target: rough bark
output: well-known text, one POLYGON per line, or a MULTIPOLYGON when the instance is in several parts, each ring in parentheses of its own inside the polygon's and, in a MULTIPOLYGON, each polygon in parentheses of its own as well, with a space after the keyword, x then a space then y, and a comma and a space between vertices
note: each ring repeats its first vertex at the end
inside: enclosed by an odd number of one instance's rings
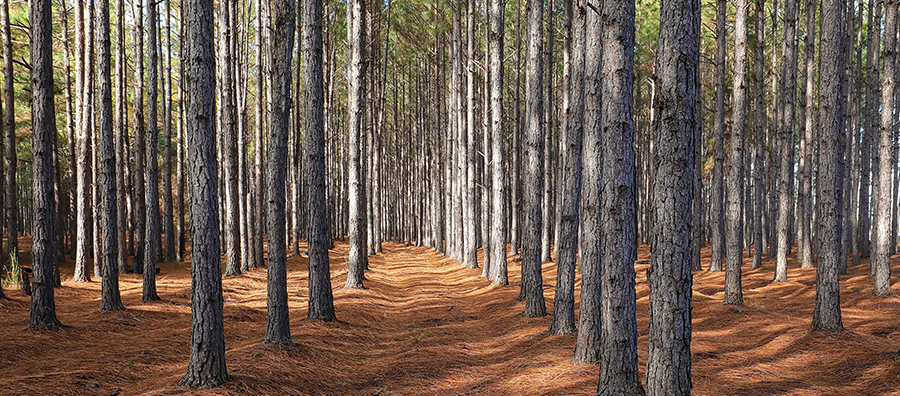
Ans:
POLYGON ((651 267, 647 274, 647 280, 650 287, 649 320, 650 324, 647 366, 647 394, 651 396, 678 396, 691 394, 691 311, 692 279, 690 258, 691 244, 698 242, 691 239, 692 215, 691 211, 692 187, 690 182, 693 169, 693 141, 698 124, 702 123, 700 116, 699 48, 700 40, 700 11, 698 2, 690 0, 664 1, 660 13, 660 32, 657 62, 659 85, 659 120, 655 139, 653 211, 655 228, 652 249, 651 267))
POLYGON ((76 201, 76 235, 75 268, 73 278, 74 282, 86 282, 90 280, 86 269, 90 254, 88 244, 91 233, 92 219, 91 194, 90 196, 91 174, 90 159, 91 153, 90 130, 87 124, 89 100, 88 77, 86 71, 91 61, 87 60, 87 54, 85 35, 85 19, 83 1, 75 1, 76 57, 76 89, 77 93, 76 118, 76 201))
MULTIPOLYGON (((603 48, 599 40, 586 40, 584 60, 584 107, 582 167, 581 182, 581 196, 579 212, 580 240, 579 264, 581 275, 581 285, 577 336, 573 361, 578 364, 594 364, 599 362, 600 354, 601 239, 601 207, 602 169, 601 156, 603 143, 601 133, 602 118, 601 109, 602 100, 601 83, 601 72, 603 48)), ((585 37, 600 37, 603 30, 602 22, 592 9, 585 9, 585 37)), ((594 4, 584 3, 588 8, 594 4)))
POLYGON ((870 233, 872 222, 870 207, 870 188, 872 180, 872 141, 875 133, 877 108, 877 88, 879 71, 878 66, 879 62, 878 58, 880 41, 881 2, 870 0, 868 4, 868 41, 866 63, 866 74, 865 121, 860 146, 860 161, 859 165, 860 179, 858 205, 858 219, 857 238, 859 257, 864 258, 870 257, 871 252, 870 245, 870 233))
MULTIPOLYGON (((145 146, 144 93, 144 56, 135 56, 134 63, 135 80, 134 97, 133 101, 135 125, 134 134, 134 158, 132 175, 134 192, 132 202, 134 221, 134 243, 135 249, 133 262, 134 272, 143 273, 144 267, 142 263, 144 258, 145 244, 146 215, 145 210, 145 146)), ((134 45, 133 54, 144 54, 143 35, 143 0, 137 0, 133 2, 135 7, 133 15, 138 16, 133 18, 134 24, 132 41, 134 45)))
POLYGON ((537 317, 547 315, 542 288, 541 242, 542 218, 541 201, 543 189, 543 160, 544 140, 542 134, 543 103, 542 99, 543 75, 542 48, 543 32, 542 26, 543 0, 526 0, 527 24, 526 83, 526 121, 524 159, 524 200, 524 220, 522 255, 522 283, 526 304, 524 317, 537 317))
POLYGON ((31 74, 32 100, 33 190, 33 272, 31 304, 29 326, 29 330, 52 330, 60 327, 60 323, 56 317, 52 274, 55 263, 55 253, 53 246, 55 202, 53 188, 53 157, 54 139, 56 135, 53 91, 51 0, 34 0, 30 2, 31 74))
POLYGON ((843 330, 840 306, 840 293, 838 271, 841 247, 841 206, 843 183, 843 161, 841 153, 843 148, 842 127, 842 84, 843 58, 841 54, 843 35, 842 16, 845 6, 845 0, 823 0, 821 29, 822 33, 820 52, 820 87, 819 94, 820 124, 818 176, 816 190, 819 197, 816 202, 818 239, 815 308, 813 313, 812 330, 817 331, 826 331, 831 332, 843 330))
POLYGON ((304 12, 303 35, 306 101, 305 111, 306 131, 306 162, 309 210, 308 214, 309 224, 308 248, 309 260, 309 295, 308 318, 327 322, 335 319, 328 253, 328 230, 325 197, 325 164, 323 54, 322 44, 323 12, 322 2, 315 0, 305 0, 303 7, 304 12))
POLYGON ((743 230, 742 211, 744 204, 744 176, 743 172, 744 150, 744 131, 746 111, 746 94, 745 79, 747 47, 747 21, 749 4, 747 0, 736 0, 735 49, 733 84, 732 128, 730 134, 728 156, 726 160, 727 177, 726 228, 726 274, 724 303, 732 305, 743 305, 743 299, 741 281, 741 275, 743 230))
POLYGON ((219 86, 220 112, 216 113, 219 118, 219 132, 223 137, 223 165, 225 184, 225 204, 224 223, 226 245, 225 249, 226 265, 225 276, 236 276, 241 274, 240 251, 240 238, 238 182, 237 124, 234 82, 233 58, 231 42, 231 37, 234 33, 230 24, 230 6, 228 1, 220 1, 216 4, 218 8, 217 17, 217 82, 219 86))
POLYGON ((144 264, 142 300, 147 301, 160 300, 156 290, 156 263, 161 258, 160 231, 158 156, 158 116, 157 112, 158 92, 158 76, 157 71, 158 65, 157 36, 157 9, 155 0, 147 0, 148 40, 148 52, 149 70, 147 74, 148 106, 148 114, 146 142, 146 166, 145 189, 146 225, 144 237, 143 266, 144 264))
MULTIPOLYGON (((634 265, 637 247, 636 232, 634 169, 635 163, 633 105, 635 26, 635 1, 614 2, 594 0, 604 26, 601 37, 603 49, 600 78, 602 82, 601 94, 603 98, 601 106, 602 175, 601 206, 601 266, 601 365, 597 395, 645 395, 638 371, 635 275, 634 265)), ((693 183, 693 177, 685 177, 687 183, 693 183)), ((687 187, 688 194, 693 191, 687 187)))
POLYGON ((163 40, 165 54, 165 58, 162 76, 165 82, 164 87, 167 87, 168 93, 163 95, 164 111, 164 165, 165 169, 163 173, 163 206, 162 225, 165 236, 164 243, 164 261, 171 262, 176 260, 175 241, 175 226, 173 213, 174 209, 172 186, 173 173, 172 142, 172 98, 174 89, 172 83, 172 62, 170 0, 165 0, 165 36, 163 40))
POLYGON ((187 142, 188 172, 189 203, 191 216, 191 255, 192 277, 191 300, 192 307, 191 350, 187 373, 179 383, 182 387, 189 388, 215 387, 229 380, 225 360, 222 283, 221 274, 218 206, 217 202, 218 190, 214 116, 215 106, 215 64, 213 26, 214 13, 212 0, 183 0, 184 12, 185 55, 183 59, 186 63, 183 86, 186 90, 185 125, 187 142))
POLYGON ((494 285, 503 286, 508 285, 507 260, 507 224, 506 220, 509 215, 507 204, 509 192, 507 179, 507 152, 505 148, 503 87, 504 77, 504 36, 505 0, 493 0, 491 4, 490 17, 491 32, 490 37, 490 58, 491 88, 490 96, 491 104, 491 132, 493 145, 491 149, 492 197, 492 216, 496 220, 491 228, 491 272, 490 277, 494 285))
POLYGON ((880 133, 873 163, 878 163, 878 177, 873 178, 873 223, 874 241, 872 250, 871 265, 875 280, 873 295, 880 296, 893 295, 890 285, 891 226, 892 202, 893 138, 893 114, 895 94, 895 56, 897 12, 897 0, 884 0, 885 19, 884 40, 882 50, 881 85, 882 101, 880 133))
POLYGON ((100 311, 106 311, 124 309, 119 292, 118 277, 119 268, 118 263, 118 219, 116 167, 116 154, 114 142, 112 99, 111 56, 109 8, 109 0, 99 0, 97 14, 97 43, 100 49, 98 67, 99 82, 98 87, 99 98, 98 117, 100 190, 102 194, 102 210, 101 223, 103 238, 103 270, 100 311))
POLYGON ((15 133, 16 128, 15 119, 15 92, 13 82, 14 73, 13 66, 12 41, 10 28, 8 0, 3 0, 0 10, 3 20, 4 100, 6 105, 3 119, 6 143, 5 145, 6 167, 4 176, 6 177, 5 200, 7 234, 8 240, 7 251, 12 262, 12 257, 18 255, 18 218, 17 167, 17 157, 16 153, 17 145, 15 133))
POLYGON ((357 0, 349 3, 348 22, 349 63, 348 72, 348 109, 350 163, 349 164, 349 236, 350 244, 348 277, 345 286, 349 288, 363 288, 364 270, 368 267, 366 224, 365 178, 363 172, 365 151, 363 142, 365 133, 366 67, 364 57, 366 41, 365 30, 365 0, 357 0))
POLYGON ((787 282, 787 260, 793 237, 790 231, 791 227, 790 223, 793 210, 793 158, 796 88, 797 60, 797 36, 796 31, 797 9, 797 0, 786 0, 784 15, 784 30, 782 60, 782 68, 780 78, 778 129, 777 135, 778 143, 778 174, 777 189, 778 199, 777 203, 776 236, 777 249, 774 282, 787 282))
POLYGON ((764 245, 763 233, 763 226, 765 206, 765 195, 764 178, 766 165, 764 161, 765 153, 765 93, 764 80, 765 76, 764 63, 764 18, 765 0, 755 0, 755 28, 756 38, 754 46, 755 95, 754 108, 754 169, 753 173, 754 193, 754 221, 757 225, 754 229, 754 251, 751 269, 761 268, 764 245))
POLYGON ((805 113, 800 113, 803 120, 803 137, 800 141, 799 156, 800 185, 798 192, 798 215, 800 219, 798 226, 798 253, 802 268, 812 268, 812 241, 811 237, 812 227, 812 178, 813 168, 812 163, 815 146, 815 103, 814 99, 815 95, 815 39, 816 31, 815 23, 817 2, 813 0, 806 0, 806 8, 805 33, 804 37, 805 47, 805 113))
POLYGON ((116 0, 115 4, 116 10, 116 67, 115 100, 116 104, 115 117, 115 154, 116 197, 114 201, 117 206, 116 212, 117 218, 117 239, 119 250, 117 258, 118 273, 132 272, 127 263, 126 234, 128 226, 127 201, 126 197, 129 193, 125 184, 125 168, 128 160, 125 149, 125 136, 127 132, 125 128, 127 116, 126 83, 125 34, 125 23, 124 0, 116 0))
POLYGON ((711 240, 711 261, 708 272, 721 272, 724 255, 725 242, 724 201, 724 169, 725 111, 725 59, 726 47, 725 26, 726 0, 716 0, 716 31, 717 43, 716 47, 715 104, 716 105, 714 131, 714 166, 712 180, 710 204, 711 240))
POLYGON ((551 334, 575 334, 574 301, 575 269, 578 250, 579 205, 581 190, 583 124, 584 110, 584 89, 585 5, 583 1, 566 0, 567 40, 566 46, 569 62, 567 74, 569 85, 565 87, 564 104, 565 127, 561 154, 562 166, 559 174, 562 188, 560 195, 559 235, 557 253, 557 282, 554 303, 554 315, 550 330, 551 334))

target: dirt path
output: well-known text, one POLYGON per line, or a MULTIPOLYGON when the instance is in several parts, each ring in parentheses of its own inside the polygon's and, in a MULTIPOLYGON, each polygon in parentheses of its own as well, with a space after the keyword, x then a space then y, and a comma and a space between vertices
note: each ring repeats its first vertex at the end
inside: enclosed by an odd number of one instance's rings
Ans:
MULTIPOLYGON (((590 394, 595 390, 599 368, 571 365, 574 338, 546 336, 551 318, 520 319, 523 304, 514 300, 518 294, 519 266, 510 265, 511 286, 497 288, 480 278, 480 271, 469 270, 424 248, 385 244, 385 252, 371 258, 366 290, 346 290, 342 286, 346 278, 347 245, 339 242, 331 256, 337 323, 325 324, 306 320, 306 258, 288 258, 288 278, 294 348, 261 347, 265 326, 265 270, 259 270, 224 280, 227 365, 235 380, 218 389, 196 394, 449 395, 459 394, 536 395, 590 394)), ((861 395, 900 394, 900 298, 871 299, 871 282, 865 278, 866 268, 854 268, 842 281, 844 323, 851 331, 837 335, 808 334, 814 291, 815 270, 800 270, 791 262, 790 283, 770 285, 772 264, 766 260, 764 270, 745 271, 744 283, 747 305, 739 310, 721 305, 723 274, 695 273, 693 358, 695 395, 861 395)), ((157 284, 163 302, 140 303, 140 278, 130 273, 122 276, 122 292, 127 311, 99 314, 99 283, 77 284, 71 283, 71 262, 63 266, 64 286, 56 291, 58 316, 67 328, 59 332, 33 333, 26 330, 28 299, 19 292, 11 292, 12 300, 0 301, 0 394, 151 394, 183 394, 175 385, 186 369, 190 323, 189 298, 189 264, 165 264, 157 284)), ((646 265, 638 267, 637 289, 638 295, 639 351, 642 366, 646 359, 648 293, 644 276, 646 265)), ((548 262, 544 267, 545 293, 551 313, 556 266, 548 262)))

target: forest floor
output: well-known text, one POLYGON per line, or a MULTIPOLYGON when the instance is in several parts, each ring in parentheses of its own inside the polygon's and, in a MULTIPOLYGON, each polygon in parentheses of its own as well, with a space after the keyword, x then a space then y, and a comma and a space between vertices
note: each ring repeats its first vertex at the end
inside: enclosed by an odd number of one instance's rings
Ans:
MULTIPOLYGON (((422 395, 536 395, 593 394, 600 367, 571 364, 575 337, 546 335, 552 317, 526 319, 519 316, 524 304, 516 301, 521 277, 517 261, 510 265, 510 287, 492 287, 480 274, 425 248, 385 243, 383 254, 371 257, 365 290, 343 289, 346 277, 347 245, 339 242, 331 254, 332 281, 338 322, 325 324, 306 320, 307 260, 297 256, 288 259, 288 280, 293 348, 261 346, 266 324, 266 272, 260 269, 224 280, 226 348, 227 366, 234 380, 217 389, 193 392, 197 394, 422 395)), ((853 268, 841 281, 844 334, 816 334, 809 331, 814 304, 815 269, 802 269, 791 259, 788 283, 771 284, 773 261, 767 258, 762 270, 749 270, 750 259, 745 260, 743 280, 745 307, 722 306, 724 273, 695 273, 693 303, 693 382, 695 395, 900 395, 900 297, 873 298, 867 263, 853 268)), ((141 303, 141 277, 126 273, 119 278, 126 311, 99 313, 100 282, 77 284, 72 281, 72 260, 62 264, 63 286, 56 290, 57 315, 66 328, 51 332, 27 331, 29 299, 19 291, 7 291, 10 300, 0 300, 0 395, 84 395, 183 394, 176 384, 186 371, 189 351, 190 311, 190 263, 164 263, 156 284, 163 301, 141 303)), ((637 307, 641 372, 644 377, 648 337, 646 265, 637 265, 637 307)), ((545 262, 543 269, 545 298, 552 313, 555 266, 545 262)), ((900 274, 900 257, 894 256, 893 274, 900 274)), ((641 247, 638 258, 647 259, 649 250, 641 247)), ((894 284, 894 292, 900 296, 900 285, 894 284)), ((704 250, 706 268, 709 251, 704 250)))

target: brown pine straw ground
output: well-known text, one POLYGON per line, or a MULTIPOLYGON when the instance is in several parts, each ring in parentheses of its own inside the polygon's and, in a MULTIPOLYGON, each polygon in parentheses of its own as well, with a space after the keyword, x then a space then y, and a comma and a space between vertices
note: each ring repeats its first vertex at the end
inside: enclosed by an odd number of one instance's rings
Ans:
MULTIPOLYGON (((342 288, 346 275, 347 244, 339 242, 331 257, 335 304, 339 322, 326 324, 306 320, 307 259, 299 257, 288 258, 288 281, 294 349, 261 346, 266 320, 265 270, 254 270, 242 276, 224 279, 227 366, 234 380, 217 389, 190 392, 194 394, 250 395, 264 394, 337 395, 544 395, 591 394, 596 388, 599 368, 571 365, 574 337, 546 335, 552 316, 530 319, 519 318, 524 303, 517 302, 520 268, 510 264, 510 287, 493 287, 476 272, 424 248, 385 243, 384 253, 371 258, 366 291, 342 288)), ((842 279, 842 308, 846 333, 817 335, 809 331, 814 303, 815 269, 802 269, 791 259, 788 283, 771 284, 773 260, 766 259, 762 270, 749 270, 749 259, 745 261, 743 282, 746 305, 741 308, 722 306, 724 274, 694 273, 693 385, 695 395, 900 395, 900 298, 874 298, 866 260, 842 279)), ((71 259, 63 265, 63 287, 56 290, 57 314, 66 329, 52 332, 27 331, 29 299, 18 291, 6 291, 12 299, 0 301, 0 395, 58 395, 162 395, 187 393, 175 385, 185 372, 189 351, 189 263, 165 263, 157 280, 161 302, 141 303, 141 279, 132 273, 120 276, 126 312, 98 313, 100 283, 74 284, 71 259)), ((637 265, 637 309, 642 380, 646 365, 648 291, 645 274, 648 265, 637 265)), ((543 264, 548 312, 552 312, 555 265, 543 264)), ((647 259, 650 251, 642 246, 638 258, 647 259)), ((893 273, 900 275, 895 256, 893 273)))

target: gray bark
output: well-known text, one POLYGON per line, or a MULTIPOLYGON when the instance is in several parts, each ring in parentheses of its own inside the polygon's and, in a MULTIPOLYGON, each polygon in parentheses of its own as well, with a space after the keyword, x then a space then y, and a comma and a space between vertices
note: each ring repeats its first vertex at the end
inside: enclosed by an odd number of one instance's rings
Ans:
POLYGON ((117 264, 119 273, 132 272, 127 263, 126 234, 128 226, 127 197, 129 193, 125 184, 125 168, 128 160, 125 149, 126 121, 127 117, 126 82, 125 31, 125 23, 124 0, 116 0, 115 6, 117 19, 116 42, 116 75, 115 94, 116 98, 115 125, 115 162, 116 190, 117 240, 119 249, 117 264))
MULTIPOLYGON (((142 264, 145 248, 146 209, 145 200, 145 147, 144 94, 144 56, 135 56, 134 62, 135 82, 134 97, 133 101, 135 125, 134 136, 134 159, 133 182, 134 192, 132 201, 134 221, 134 243, 135 249, 133 262, 134 272, 143 273, 144 268, 142 264)), ((134 45, 133 54, 144 54, 143 35, 143 0, 135 0, 134 4, 133 17, 134 25, 132 41, 134 45)))
POLYGON ((557 253, 557 282, 554 303, 554 315, 550 330, 551 334, 575 334, 574 300, 575 271, 578 248, 579 205, 581 189, 583 125, 584 109, 584 89, 585 3, 581 1, 566 0, 565 5, 567 33, 566 50, 568 62, 564 66, 564 76, 568 76, 564 94, 563 106, 565 121, 560 154, 562 165, 559 176, 562 189, 559 194, 560 200, 559 233, 557 253))
POLYGON ((782 64, 780 79, 779 105, 777 145, 779 153, 777 157, 779 162, 777 188, 778 199, 777 203, 776 234, 777 249, 774 282, 787 282, 787 260, 791 247, 793 236, 790 231, 790 220, 793 210, 793 158, 797 65, 798 60, 796 27, 797 13, 797 0, 787 0, 785 7, 782 64))
POLYGON ((477 255, 476 228, 479 224, 476 207, 475 180, 476 171, 475 164, 475 130, 476 126, 475 119, 475 73, 474 16, 475 0, 468 0, 466 23, 467 36, 466 43, 467 52, 466 73, 466 144, 462 147, 465 151, 463 161, 465 161, 464 188, 465 201, 464 212, 464 223, 463 232, 464 242, 463 261, 468 269, 478 268, 477 255))
POLYGON ((15 90, 13 82, 14 73, 13 66, 12 41, 10 28, 8 0, 3 0, 0 10, 3 20, 4 100, 6 105, 3 119, 6 142, 5 146, 6 164, 5 174, 6 180, 5 197, 6 209, 6 222, 8 237, 8 253, 11 258, 18 255, 18 198, 16 178, 17 174, 17 158, 16 153, 17 145, 15 133, 16 126, 15 121, 15 90))
POLYGON ((99 139, 98 156, 99 161, 100 189, 102 197, 102 210, 101 223, 103 238, 103 270, 100 311, 107 311, 124 309, 121 300, 118 282, 118 257, 119 253, 117 222, 118 224, 116 153, 114 143, 112 97, 109 0, 98 0, 97 22, 99 26, 97 33, 97 42, 100 48, 98 66, 99 84, 98 131, 99 139))
POLYGON ((507 219, 509 212, 507 205, 508 193, 508 183, 506 179, 507 163, 507 153, 505 149, 503 88, 504 76, 503 62, 504 58, 504 34, 505 0, 492 0, 490 14, 490 45, 491 105, 491 132, 493 145, 491 149, 492 197, 492 216, 494 220, 490 239, 492 244, 490 257, 492 261, 490 277, 494 285, 503 286, 508 285, 507 260, 507 219))
POLYGON ((218 8, 217 17, 217 82, 219 86, 220 112, 218 112, 220 133, 223 138, 223 162, 225 185, 224 223, 226 247, 225 246, 226 265, 225 276, 236 276, 241 274, 240 251, 239 197, 238 186, 237 119, 236 114, 237 110, 235 100, 233 60, 231 37, 234 33, 230 21, 230 6, 228 1, 220 1, 216 4, 218 8))
POLYGON ((348 116, 350 161, 349 166, 349 235, 350 244, 348 277, 345 286, 349 288, 363 288, 364 272, 368 265, 367 247, 366 204, 364 166, 365 146, 364 142, 366 117, 366 91, 366 65, 364 57, 366 41, 365 28, 365 0, 355 0, 349 3, 347 30, 349 47, 348 86, 348 116))
POLYGON ((743 223, 741 214, 744 204, 744 176, 743 171, 744 153, 744 132, 746 109, 746 94, 745 79, 747 47, 747 30, 748 0, 736 0, 735 49, 733 84, 732 129, 730 134, 728 156, 726 160, 727 177, 726 228, 726 275, 724 304, 743 305, 741 278, 743 223))
POLYGON ((537 317, 546 315, 546 310, 542 287, 541 237, 542 223, 541 201, 543 189, 543 162, 544 140, 542 134, 543 103, 542 99, 543 75, 542 48, 543 30, 542 26, 543 0, 526 0, 527 26, 526 75, 526 121, 524 159, 525 163, 524 170, 524 220, 522 255, 522 286, 526 303, 524 317, 537 317))
POLYGON ((820 127, 818 175, 816 189, 819 199, 816 200, 818 240, 815 308, 813 313, 812 330, 817 331, 827 331, 831 332, 843 330, 840 306, 840 293, 838 271, 841 248, 841 206, 843 183, 843 162, 841 153, 843 149, 842 126, 842 84, 843 58, 841 54, 843 35, 842 16, 845 6, 845 0, 822 0, 822 37, 820 51, 820 88, 819 93, 820 127))
POLYGON ((165 55, 162 77, 165 82, 162 86, 167 87, 168 94, 164 93, 163 97, 164 111, 164 164, 165 170, 163 174, 163 214, 162 225, 165 236, 164 245, 164 259, 168 262, 176 261, 175 240, 175 226, 173 213, 174 209, 172 186, 173 173, 172 142, 172 99, 173 94, 172 73, 170 0, 165 0, 165 36, 163 40, 165 55))
MULTIPOLYGON (((633 106, 635 28, 635 1, 614 2, 594 0, 603 23, 602 41, 603 51, 600 77, 602 82, 601 94, 603 98, 601 106, 602 175, 601 206, 601 316, 601 365, 597 395, 630 395, 641 396, 645 394, 638 372, 635 274, 634 265, 637 250, 636 231, 634 168, 635 164, 633 106)), ((685 177, 687 183, 693 183, 693 177, 685 177)), ((693 257, 688 249, 687 258, 693 257)))
POLYGON ((805 40, 805 113, 801 113, 804 128, 803 137, 800 141, 799 156, 800 185, 798 192, 798 214, 800 218, 798 226, 798 251, 802 268, 812 268, 812 254, 811 223, 813 218, 812 213, 812 176, 813 170, 812 163, 815 146, 815 101, 815 64, 815 16, 818 2, 811 0, 806 0, 805 40))
POLYGON ((183 0, 185 45, 183 59, 186 63, 183 86, 186 91, 185 122, 187 143, 188 171, 189 202, 191 217, 191 255, 192 277, 191 300, 192 308, 191 351, 187 372, 179 384, 186 388, 204 388, 218 386, 229 380, 225 360, 222 283, 221 274, 218 206, 217 202, 218 190, 214 116, 215 108, 215 65, 213 23, 214 15, 213 0, 183 0))
POLYGON ((147 74, 148 104, 148 127, 146 139, 146 166, 145 189, 146 225, 144 237, 143 266, 144 264, 142 300, 147 301, 158 300, 160 299, 156 291, 156 263, 161 258, 160 233, 158 154, 157 142, 158 138, 157 109, 158 94, 157 79, 158 56, 157 45, 157 15, 156 0, 147 0, 148 28, 148 59, 150 69, 147 74))
MULTIPOLYGON (((90 94, 87 70, 90 66, 90 61, 87 57, 87 41, 85 37, 85 19, 83 1, 76 1, 75 5, 76 37, 76 88, 78 97, 76 108, 76 179, 76 241, 75 268, 73 278, 75 282, 86 282, 90 280, 86 269, 90 254, 88 242, 92 232, 92 213, 90 188, 91 182, 91 174, 90 159, 91 153, 90 130, 88 125, 90 94)), ((11 107, 8 102, 7 108, 11 107)), ((10 212, 9 216, 15 215, 10 212)))
POLYGON ((717 39, 716 52, 716 69, 715 84, 716 106, 714 130, 714 166, 712 180, 710 204, 711 240, 711 261, 708 272, 722 272, 722 263, 724 255, 725 242, 724 201, 724 169, 725 111, 725 57, 726 49, 725 24, 726 0, 716 0, 716 35, 717 39))
POLYGON ((765 76, 764 61, 764 37, 765 33, 764 24, 764 16, 765 0, 756 0, 755 14, 756 20, 756 40, 754 50, 755 77, 754 132, 754 203, 755 207, 754 214, 756 226, 754 230, 754 252, 751 269, 762 268, 762 258, 764 246, 763 231, 763 223, 765 207, 765 196, 764 178, 766 165, 764 161, 765 153, 765 93, 764 80, 765 76))
POLYGON ((885 22, 884 33, 884 43, 882 48, 881 89, 882 94, 881 125, 877 149, 872 163, 878 163, 878 177, 874 178, 872 191, 873 195, 874 239, 871 262, 872 270, 875 279, 874 296, 888 296, 893 294, 890 284, 891 226, 892 198, 893 140, 893 115, 895 92, 895 56, 897 12, 897 0, 884 0, 885 22))
POLYGON ((646 277, 650 288, 649 323, 649 340, 647 364, 647 394, 651 396, 679 396, 691 394, 691 299, 692 278, 690 257, 691 245, 698 242, 691 239, 692 215, 691 211, 693 162, 693 140, 700 123, 700 87, 699 74, 700 14, 699 3, 691 0, 664 1, 660 13, 660 29, 657 69, 659 81, 659 119, 655 141, 653 197, 654 230, 651 265, 646 277))
POLYGON ((289 313, 286 277, 286 266, 285 189, 287 162, 287 143, 289 131, 289 120, 291 112, 291 66, 294 38, 294 0, 269 0, 271 15, 271 30, 274 35, 271 43, 272 65, 271 69, 272 83, 272 103, 271 122, 269 126, 267 190, 268 205, 267 218, 268 251, 267 262, 267 300, 268 316, 266 335, 263 344, 277 344, 288 345, 292 344, 289 326, 289 313))

